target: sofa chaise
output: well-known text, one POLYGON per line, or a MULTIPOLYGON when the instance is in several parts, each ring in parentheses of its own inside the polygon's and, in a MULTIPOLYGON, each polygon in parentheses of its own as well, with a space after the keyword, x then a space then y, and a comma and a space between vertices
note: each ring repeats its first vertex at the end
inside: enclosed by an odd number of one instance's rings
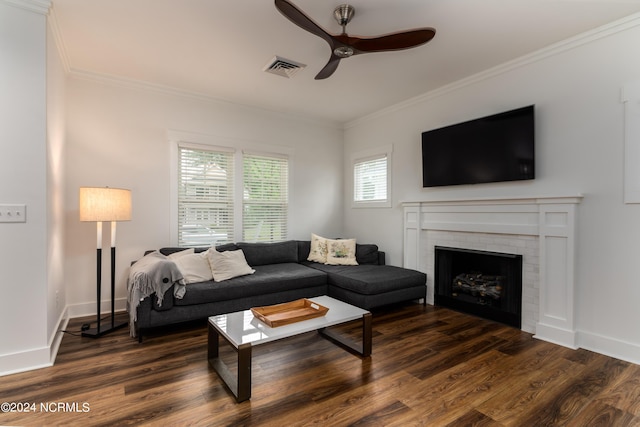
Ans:
MULTIPOLYGON (((246 243, 242 242, 218 246, 214 249, 219 252, 242 250, 247 263, 254 272, 222 281, 209 280, 185 285, 183 295, 176 296, 177 283, 169 283, 159 304, 157 294, 148 295, 128 308, 135 311, 131 317, 136 320, 131 326, 132 333, 141 343, 143 334, 151 328, 206 318, 213 315, 249 309, 254 307, 281 303, 303 298, 327 295, 367 310, 388 304, 421 299, 426 303, 426 275, 418 271, 385 265, 385 255, 375 244, 356 244, 355 256, 358 265, 328 265, 308 260, 311 242, 291 240, 277 243, 246 243)), ((166 247, 157 251, 165 256, 170 256, 186 248, 166 247)), ((206 252, 207 248, 195 248, 194 253, 206 252)))

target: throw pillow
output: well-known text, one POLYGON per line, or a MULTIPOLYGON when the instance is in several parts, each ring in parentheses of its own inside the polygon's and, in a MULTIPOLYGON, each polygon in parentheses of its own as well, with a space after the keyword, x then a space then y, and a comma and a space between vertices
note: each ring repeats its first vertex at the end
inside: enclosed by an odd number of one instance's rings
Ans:
POLYGON ((247 264, 244 254, 242 250, 238 250, 219 252, 213 249, 208 251, 208 259, 213 277, 214 281, 219 282, 240 276, 252 274, 256 271, 247 264))
POLYGON ((194 248, 191 248, 183 250, 171 253, 166 257, 172 260, 175 260, 176 258, 195 253, 195 249, 194 248))
POLYGON ((168 257, 176 264, 183 276, 186 284, 208 281, 212 280, 213 278, 207 255, 208 251, 197 253, 192 249, 174 253, 168 257))
POLYGON ((312 233, 311 235, 310 252, 307 260, 320 263, 326 263, 327 259, 327 239, 312 233))
POLYGON ((327 239, 327 257, 326 264, 331 265, 358 265, 355 254, 356 248, 356 239, 347 239, 333 240, 327 239))

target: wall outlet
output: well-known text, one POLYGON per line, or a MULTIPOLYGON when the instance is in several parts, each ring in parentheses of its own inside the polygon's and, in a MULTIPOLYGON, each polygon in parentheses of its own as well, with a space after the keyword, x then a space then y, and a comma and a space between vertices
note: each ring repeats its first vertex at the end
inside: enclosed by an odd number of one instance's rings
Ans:
POLYGON ((26 205, 22 204, 0 204, 0 222, 8 223, 26 222, 26 205))

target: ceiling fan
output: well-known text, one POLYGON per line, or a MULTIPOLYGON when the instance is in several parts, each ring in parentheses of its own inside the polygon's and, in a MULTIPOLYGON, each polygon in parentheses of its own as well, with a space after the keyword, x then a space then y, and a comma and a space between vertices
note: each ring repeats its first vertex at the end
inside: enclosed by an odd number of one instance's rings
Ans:
POLYGON ((330 34, 308 17, 288 0, 275 0, 275 6, 284 16, 303 29, 320 37, 328 43, 332 51, 329 61, 321 71, 316 75, 315 80, 326 79, 333 74, 337 68, 341 59, 364 53, 399 50, 415 47, 430 41, 435 36, 435 28, 421 28, 374 37, 361 37, 349 36, 346 32, 346 26, 353 18, 355 9, 351 5, 345 4, 336 7, 334 11, 334 17, 342 28, 342 33, 338 35, 330 34))

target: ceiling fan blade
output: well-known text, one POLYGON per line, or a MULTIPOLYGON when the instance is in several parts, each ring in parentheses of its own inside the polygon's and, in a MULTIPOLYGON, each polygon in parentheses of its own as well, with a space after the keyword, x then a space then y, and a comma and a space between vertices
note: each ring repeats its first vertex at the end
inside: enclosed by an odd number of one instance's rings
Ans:
POLYGON ((336 70, 340 61, 342 59, 334 54, 332 54, 328 62, 319 73, 315 76, 315 80, 325 79, 331 76, 336 70))
POLYGON ((320 37, 329 43, 329 45, 333 47, 334 41, 333 37, 295 6, 287 0, 275 0, 275 6, 282 14, 295 24, 309 32, 320 37))
POLYGON ((334 10, 334 15, 343 28, 342 34, 336 35, 330 34, 288 0, 274 0, 276 8, 293 23, 303 29, 325 40, 331 48, 331 56, 325 67, 316 75, 315 80, 326 79, 336 71, 341 59, 364 53, 407 49, 421 45, 431 40, 435 35, 435 28, 423 28, 394 33, 376 37, 353 37, 348 35, 345 28, 353 13, 353 8, 347 5, 340 6, 334 10), (343 9, 349 13, 343 16, 343 9))
POLYGON ((418 46, 428 42, 435 36, 435 29, 431 28, 424 28, 413 30, 389 34, 377 37, 367 38, 362 38, 350 37, 351 46, 356 50, 362 53, 369 52, 376 52, 407 49, 418 46))

